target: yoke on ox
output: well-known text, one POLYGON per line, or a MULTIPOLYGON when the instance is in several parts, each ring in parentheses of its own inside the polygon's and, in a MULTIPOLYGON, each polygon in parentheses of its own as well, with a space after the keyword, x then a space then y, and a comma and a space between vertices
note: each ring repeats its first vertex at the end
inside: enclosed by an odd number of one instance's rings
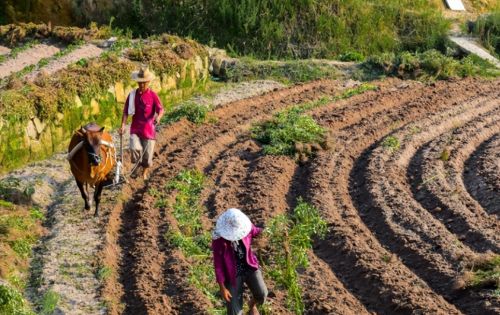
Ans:
POLYGON ((104 131, 104 127, 102 128, 95 123, 90 123, 75 132, 71 139, 68 149, 68 160, 71 167, 71 171, 75 178, 77 184, 85 203, 85 209, 89 210, 91 206, 91 201, 89 198, 89 186, 95 187, 94 195, 95 207, 95 211, 94 215, 98 216, 100 197, 104 184, 108 179, 108 175, 116 163, 116 154, 110 134, 104 131))

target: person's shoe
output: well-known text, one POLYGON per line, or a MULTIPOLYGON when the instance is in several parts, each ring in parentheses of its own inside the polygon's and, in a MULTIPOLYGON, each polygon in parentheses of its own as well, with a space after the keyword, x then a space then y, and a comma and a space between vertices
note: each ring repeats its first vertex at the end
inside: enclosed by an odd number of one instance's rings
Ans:
POLYGON ((148 180, 149 178, 149 168, 145 168, 147 167, 143 168, 143 178, 144 180, 148 180))

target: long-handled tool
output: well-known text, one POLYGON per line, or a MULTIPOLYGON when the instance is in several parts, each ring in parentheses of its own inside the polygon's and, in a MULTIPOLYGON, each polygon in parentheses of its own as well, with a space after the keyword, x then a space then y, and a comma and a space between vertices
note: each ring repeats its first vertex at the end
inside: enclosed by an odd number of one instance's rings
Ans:
MULTIPOLYGON (((113 184, 118 184, 120 181, 120 176, 122 167, 123 155, 123 134, 120 134, 120 158, 117 162, 117 168, 114 179, 113 184)), ((127 181, 125 177, 124 176, 125 181, 127 181)))

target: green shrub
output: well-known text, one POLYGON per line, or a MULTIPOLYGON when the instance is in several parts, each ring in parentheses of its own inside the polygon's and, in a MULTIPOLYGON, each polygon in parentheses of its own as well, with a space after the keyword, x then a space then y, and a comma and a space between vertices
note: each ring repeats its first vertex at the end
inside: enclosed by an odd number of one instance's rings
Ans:
POLYGON ((0 314, 5 315, 35 315, 29 308, 22 295, 17 291, 13 288, 0 284, 0 314))
POLYGON ((265 154, 278 155, 293 155, 297 152, 296 143, 307 144, 322 144, 325 140, 325 130, 320 126, 309 116, 302 114, 302 109, 295 107, 277 113, 271 120, 256 125, 252 127, 252 137, 263 144, 263 150, 265 154))
POLYGON ((327 231, 327 223, 320 217, 318 209, 299 198, 292 215, 288 216, 284 214, 277 216, 270 221, 268 225, 267 232, 270 243, 270 251, 272 254, 269 258, 270 266, 268 271, 271 276, 276 282, 287 290, 287 303, 289 308, 297 314, 303 314, 305 310, 302 298, 302 292, 298 280, 298 269, 307 267, 309 263, 307 255, 308 251, 312 248, 312 241, 314 236, 324 237, 327 231))
POLYGON ((345 62, 352 61, 359 62, 364 61, 365 57, 364 55, 358 52, 354 52, 350 51, 340 55, 338 59, 342 61, 347 61, 345 62))
POLYGON ((500 9, 498 9, 490 14, 481 16, 477 21, 474 27, 473 32, 478 36, 479 36, 484 45, 488 48, 498 56, 500 56, 500 9))

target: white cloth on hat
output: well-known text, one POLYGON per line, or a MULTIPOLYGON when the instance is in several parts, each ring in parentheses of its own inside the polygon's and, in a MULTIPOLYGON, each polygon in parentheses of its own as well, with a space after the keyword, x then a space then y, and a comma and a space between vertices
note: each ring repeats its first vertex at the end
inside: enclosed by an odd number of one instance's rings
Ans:
POLYGON ((135 113, 135 101, 136 89, 134 89, 130 92, 128 102, 128 115, 134 115, 135 113))
POLYGON ((235 208, 231 208, 221 214, 217 220, 215 230, 212 236, 215 239, 222 237, 227 240, 233 242, 240 240, 249 234, 252 228, 252 224, 249 218, 240 210, 235 208))

